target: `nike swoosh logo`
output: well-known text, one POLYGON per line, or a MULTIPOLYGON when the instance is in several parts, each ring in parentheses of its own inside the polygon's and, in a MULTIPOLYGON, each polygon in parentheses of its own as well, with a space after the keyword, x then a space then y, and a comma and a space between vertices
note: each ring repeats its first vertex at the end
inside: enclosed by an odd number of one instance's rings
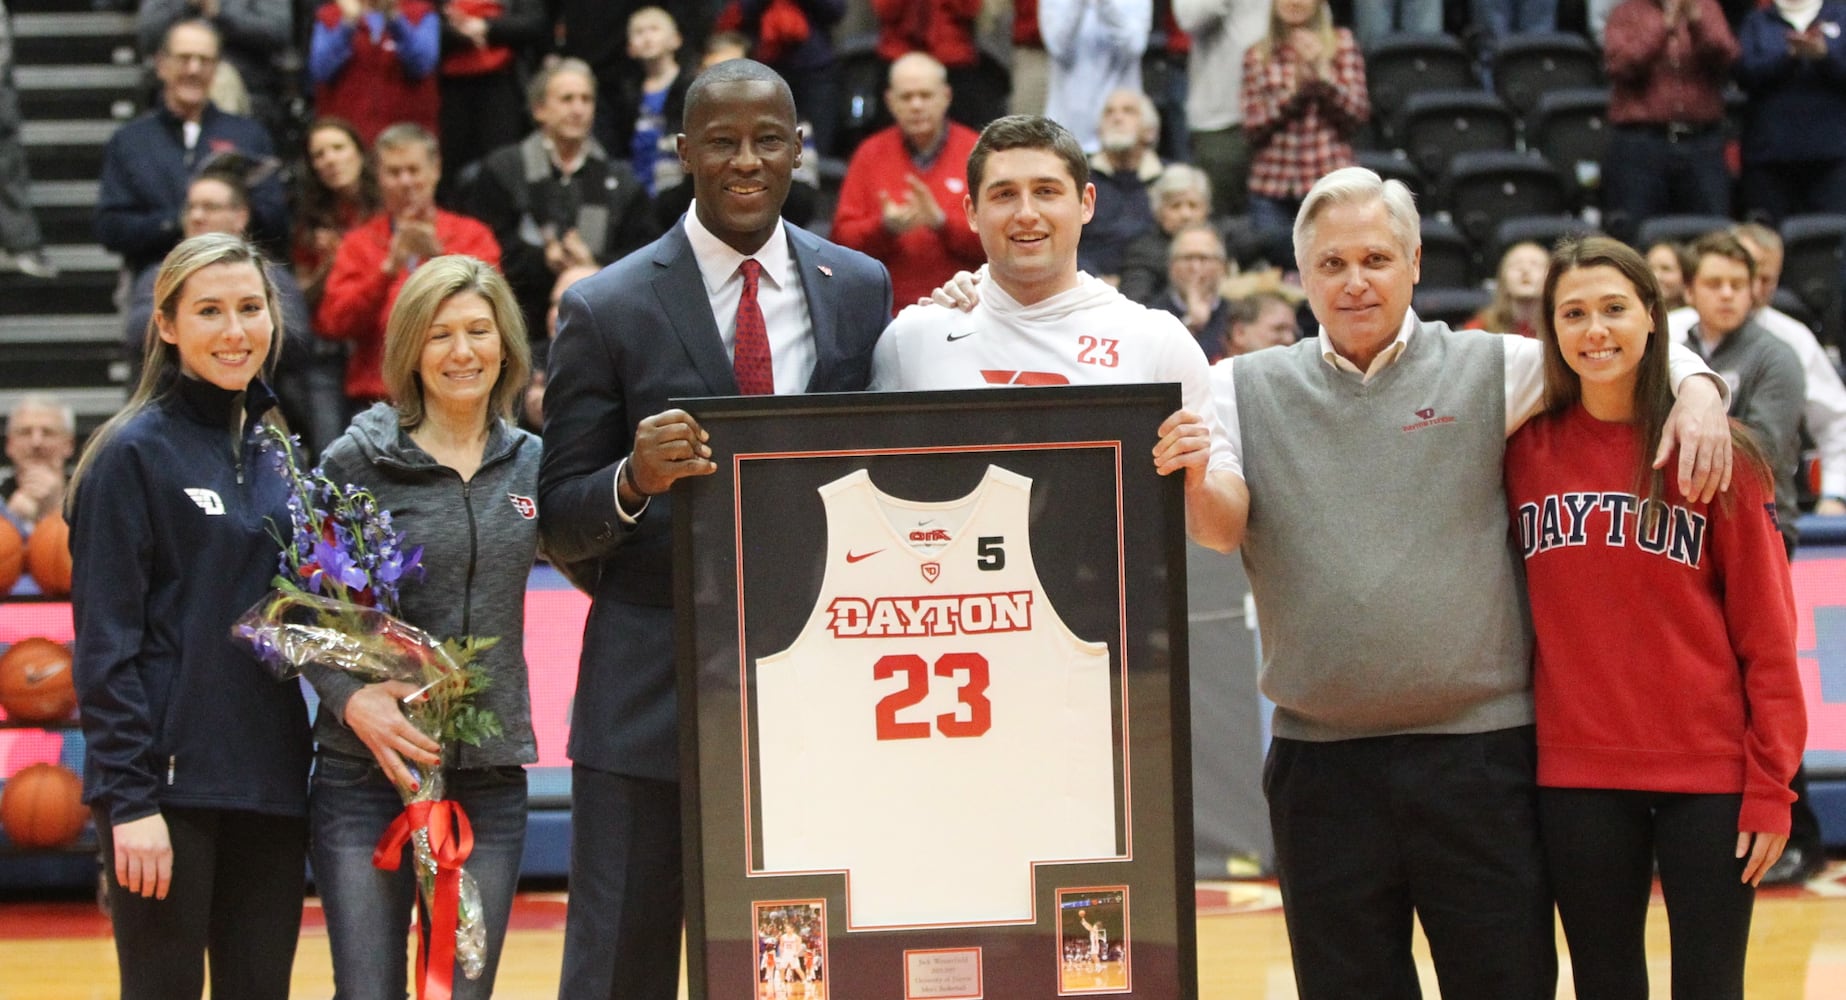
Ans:
POLYGON ((974 335, 979 330, 971 330, 960 334, 949 334, 946 338, 948 342, 954 342, 974 335))
POLYGON ((883 551, 882 547, 881 549, 863 553, 854 553, 849 551, 846 556, 847 563, 856 563, 875 555, 883 551))
POLYGON ((29 670, 24 673, 23 678, 28 686, 36 685, 56 676, 66 668, 62 663, 45 667, 29 670))

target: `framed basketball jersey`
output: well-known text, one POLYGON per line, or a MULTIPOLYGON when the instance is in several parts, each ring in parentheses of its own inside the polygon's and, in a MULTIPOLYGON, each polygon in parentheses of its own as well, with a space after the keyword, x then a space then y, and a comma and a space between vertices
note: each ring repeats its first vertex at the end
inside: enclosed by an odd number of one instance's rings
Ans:
POLYGON ((1155 427, 1180 405, 1177 386, 1158 385, 678 400, 708 430, 718 473, 681 482, 674 492, 682 789, 686 812, 688 961, 693 997, 1033 998, 1093 994, 1181 998, 1195 995, 1182 482, 1157 476, 1151 458, 1155 427))

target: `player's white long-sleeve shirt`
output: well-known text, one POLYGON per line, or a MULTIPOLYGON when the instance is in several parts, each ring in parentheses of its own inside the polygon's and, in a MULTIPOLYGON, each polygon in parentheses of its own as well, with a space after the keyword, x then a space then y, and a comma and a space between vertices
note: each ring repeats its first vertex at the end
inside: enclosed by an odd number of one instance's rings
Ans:
POLYGON ((1179 383, 1183 408, 1201 418, 1212 430, 1211 470, 1235 468, 1213 401, 1209 365, 1197 342, 1174 315, 1137 304, 1103 281, 1080 272, 1078 286, 1030 306, 1020 305, 982 267, 979 304, 970 313, 935 305, 908 306, 882 334, 873 356, 872 390, 933 390, 1015 385, 1179 383))

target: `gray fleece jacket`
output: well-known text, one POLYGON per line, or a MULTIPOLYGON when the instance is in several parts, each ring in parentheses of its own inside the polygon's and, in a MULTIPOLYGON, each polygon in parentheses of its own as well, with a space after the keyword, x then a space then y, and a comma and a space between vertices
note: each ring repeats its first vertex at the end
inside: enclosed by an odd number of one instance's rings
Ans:
MULTIPOLYGON (((462 768, 529 764, 538 760, 532 727, 523 631, 526 583, 538 549, 537 489, 541 444, 535 435, 498 420, 492 429, 480 469, 465 483, 455 470, 439 464, 399 427, 397 410, 382 402, 358 415, 343 436, 328 446, 321 463, 331 481, 368 488, 393 518, 407 545, 423 545, 424 580, 403 586, 402 617, 440 639, 466 635, 501 639, 481 657, 492 683, 480 696, 479 705, 497 715, 504 734, 477 747, 461 746, 453 763, 462 768)), ((313 734, 321 748, 368 758, 370 751, 341 720, 347 699, 364 684, 345 673, 312 667, 304 672, 323 700, 313 734)))

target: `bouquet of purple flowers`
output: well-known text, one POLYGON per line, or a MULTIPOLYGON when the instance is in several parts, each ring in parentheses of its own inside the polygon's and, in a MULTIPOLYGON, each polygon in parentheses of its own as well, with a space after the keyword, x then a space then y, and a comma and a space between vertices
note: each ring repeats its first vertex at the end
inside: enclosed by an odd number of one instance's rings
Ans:
MULTIPOLYGON (((265 428, 278 470, 290 483, 288 536, 276 532, 282 551, 273 591, 236 621, 232 631, 279 680, 293 678, 308 664, 342 671, 368 683, 404 680, 418 689, 402 701, 409 721, 442 746, 445 758, 458 742, 477 746, 501 732, 498 718, 472 704, 489 680, 476 661, 498 638, 456 637, 441 640, 399 618, 400 585, 422 579, 421 546, 409 547, 370 492, 330 481, 320 469, 301 472, 292 438, 274 426, 265 428)), ((472 833, 460 806, 444 798, 445 784, 440 766, 422 775, 410 764, 416 784, 398 789, 407 809, 389 828, 374 854, 375 865, 395 871, 405 842, 412 844, 421 893, 432 931, 419 951, 419 997, 439 978, 439 995, 447 995, 450 964, 457 962, 470 980, 479 977, 486 958, 484 914, 476 884, 462 867, 472 844, 472 833)))

